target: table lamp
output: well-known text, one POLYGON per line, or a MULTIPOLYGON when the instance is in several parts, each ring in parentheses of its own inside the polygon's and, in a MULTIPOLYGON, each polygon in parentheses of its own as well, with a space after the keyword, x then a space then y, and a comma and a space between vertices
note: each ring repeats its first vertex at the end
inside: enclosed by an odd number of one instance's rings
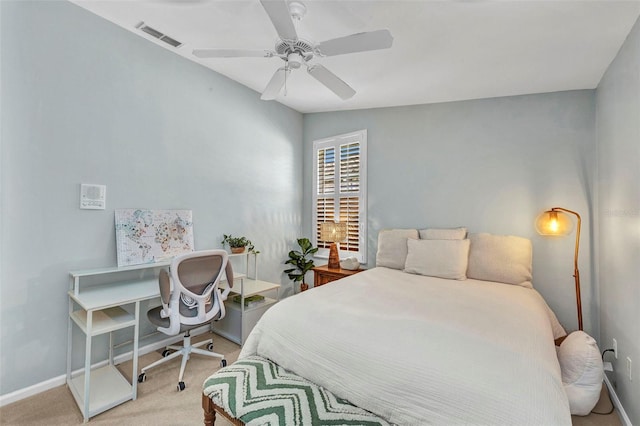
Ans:
POLYGON ((344 241, 347 236, 347 226, 346 222, 337 223, 331 222, 321 223, 320 232, 320 238, 322 241, 331 243, 329 253, 328 267, 332 269, 339 269, 340 267, 338 249, 336 243, 344 241))
POLYGON ((580 283, 580 279, 578 267, 578 259, 581 224, 581 218, 579 214, 573 211, 559 207, 555 207, 550 210, 546 211, 539 215, 536 221, 536 229, 539 234, 547 236, 565 236, 572 232, 573 223, 570 219, 564 212, 572 214, 577 217, 577 223, 576 238, 574 260, 574 271, 576 298, 579 330, 583 330, 582 311, 581 304, 580 283))

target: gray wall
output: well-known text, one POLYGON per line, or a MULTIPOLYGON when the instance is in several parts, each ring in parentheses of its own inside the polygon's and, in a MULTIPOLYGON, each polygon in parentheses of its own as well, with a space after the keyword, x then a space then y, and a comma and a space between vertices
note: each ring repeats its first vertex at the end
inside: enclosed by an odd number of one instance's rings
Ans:
POLYGON ((597 123, 598 198, 596 211, 599 219, 598 241, 599 263, 598 279, 600 294, 601 345, 611 347, 613 337, 618 341, 618 359, 607 357, 614 364, 617 392, 633 424, 640 424, 640 205, 640 21, 638 21, 596 90, 597 123), (633 362, 633 381, 629 381, 625 360, 629 356, 633 362))
MULTIPOLYGON (((533 227, 537 213, 556 205, 578 211, 583 219, 580 267, 582 282, 585 329, 594 336, 598 336, 597 295, 591 275, 591 230, 590 197, 594 164, 594 91, 574 91, 557 93, 415 106, 328 113, 305 114, 304 121, 305 162, 304 166, 305 188, 312 187, 312 140, 364 128, 368 129, 368 266, 374 266, 379 229, 398 227, 436 227, 467 226, 471 232, 485 232, 523 236, 532 239, 534 248, 534 286, 541 292, 567 329, 577 329, 573 271, 574 234, 564 239, 551 239, 538 236, 533 227)), ((305 191, 303 207, 304 234, 310 235, 311 193, 305 191)))
POLYGON ((251 238, 262 253, 260 271, 262 279, 286 283, 282 262, 301 231, 302 169, 302 115, 277 103, 259 101, 259 94, 151 43, 72 4, 58 1, 1 1, 2 167, 1 172, 2 212, 0 395, 64 374, 66 363, 68 270, 116 265, 114 208, 193 209, 196 249, 219 247, 223 233, 241 234, 251 238), (107 184, 107 209, 99 212, 79 209, 79 183, 107 184))

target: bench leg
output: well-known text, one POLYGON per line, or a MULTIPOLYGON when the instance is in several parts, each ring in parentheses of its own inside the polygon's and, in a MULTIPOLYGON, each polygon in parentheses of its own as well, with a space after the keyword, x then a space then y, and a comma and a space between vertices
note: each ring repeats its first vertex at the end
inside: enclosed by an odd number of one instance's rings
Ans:
POLYGON ((214 426, 216 418, 216 414, 220 414, 221 416, 225 418, 232 424, 236 426, 244 426, 244 424, 241 420, 234 418, 222 408, 217 406, 213 402, 210 398, 203 394, 202 399, 202 407, 204 411, 204 426, 214 426))
POLYGON ((216 414, 212 400, 204 394, 202 396, 202 405, 204 412, 204 426, 214 426, 215 422, 216 414))

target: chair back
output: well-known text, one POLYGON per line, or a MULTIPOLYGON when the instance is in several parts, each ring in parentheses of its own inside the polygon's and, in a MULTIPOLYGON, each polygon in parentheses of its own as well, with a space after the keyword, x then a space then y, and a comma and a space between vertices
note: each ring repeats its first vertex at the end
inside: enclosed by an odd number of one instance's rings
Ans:
POLYGON ((169 273, 162 270, 159 279, 160 290, 163 306, 161 317, 170 319, 170 325, 161 332, 176 334, 180 331, 181 325, 188 326, 197 326, 213 320, 221 320, 225 315, 224 303, 233 285, 233 270, 226 251, 222 250, 203 250, 176 256, 170 266, 169 273), (223 276, 226 276, 226 284, 223 292, 219 287, 220 281, 223 276))

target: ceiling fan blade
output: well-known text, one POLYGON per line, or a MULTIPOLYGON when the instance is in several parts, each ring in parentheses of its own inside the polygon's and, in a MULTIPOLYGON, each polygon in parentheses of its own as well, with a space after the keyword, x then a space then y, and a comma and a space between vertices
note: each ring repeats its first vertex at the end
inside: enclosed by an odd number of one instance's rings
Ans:
POLYGON ((280 92, 285 83, 287 75, 290 73, 290 69, 282 67, 284 68, 280 68, 276 71, 267 85, 261 96, 261 100, 272 100, 276 98, 280 92))
POLYGON ((206 48, 202 48, 200 49, 194 49, 192 53, 195 56, 201 58, 215 58, 238 57, 272 57, 275 53, 267 50, 230 49, 206 48))
POLYGON ((310 74, 329 89, 342 99, 347 100, 355 95, 355 90, 325 67, 319 64, 315 64, 307 69, 309 74, 310 74))
POLYGON ((285 0, 260 0, 263 7, 269 16, 280 38, 284 40, 297 40, 298 38, 296 30, 292 20, 288 4, 285 0))
POLYGON ((393 43, 393 35, 386 29, 369 32, 359 33, 343 37, 333 39, 322 42, 318 44, 317 49, 322 56, 332 56, 350 53, 383 49, 390 48, 393 43))

